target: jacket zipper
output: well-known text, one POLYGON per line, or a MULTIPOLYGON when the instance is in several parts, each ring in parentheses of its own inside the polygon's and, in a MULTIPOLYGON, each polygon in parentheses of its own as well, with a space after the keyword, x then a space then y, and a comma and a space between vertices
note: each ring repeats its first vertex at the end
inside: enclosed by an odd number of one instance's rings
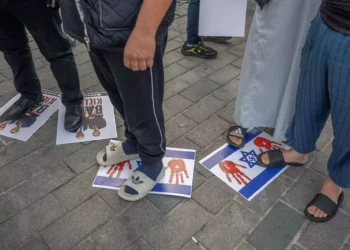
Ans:
POLYGON ((90 41, 87 30, 87 27, 84 21, 84 15, 83 10, 81 4, 81 0, 75 0, 77 10, 79 14, 79 16, 83 24, 84 28, 84 33, 85 37, 84 38, 86 46, 88 51, 90 52, 90 41))

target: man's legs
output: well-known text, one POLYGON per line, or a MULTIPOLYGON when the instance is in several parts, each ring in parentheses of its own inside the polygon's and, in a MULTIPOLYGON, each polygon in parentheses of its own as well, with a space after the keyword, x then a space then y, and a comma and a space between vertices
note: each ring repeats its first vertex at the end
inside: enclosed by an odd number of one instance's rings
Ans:
MULTIPOLYGON (((2 51, 6 60, 11 67, 14 77, 14 84, 17 91, 27 100, 23 107, 28 110, 32 106, 36 104, 42 100, 42 97, 40 83, 36 73, 27 36, 24 25, 14 17, 11 13, 6 10, 0 11, 0 51, 2 51)), ((23 113, 18 108, 8 113, 9 118, 14 118, 21 115, 23 113)))
POLYGON ((61 26, 61 21, 59 15, 58 9, 51 9, 46 7, 47 1, 43 0, 27 1, 19 1, 15 0, 10 3, 8 8, 15 17, 23 23, 32 35, 44 57, 50 62, 50 66, 56 80, 62 92, 62 102, 67 108, 65 127, 67 130, 72 132, 77 130, 80 126, 82 121, 82 113, 81 102, 83 98, 80 91, 79 76, 69 41, 63 33, 61 26))
POLYGON ((200 0, 190 0, 188 7, 188 14, 187 19, 188 17, 187 28, 187 40, 181 49, 181 53, 187 56, 193 56, 205 59, 212 59, 217 56, 217 52, 211 48, 203 44, 198 34, 199 22, 200 0))

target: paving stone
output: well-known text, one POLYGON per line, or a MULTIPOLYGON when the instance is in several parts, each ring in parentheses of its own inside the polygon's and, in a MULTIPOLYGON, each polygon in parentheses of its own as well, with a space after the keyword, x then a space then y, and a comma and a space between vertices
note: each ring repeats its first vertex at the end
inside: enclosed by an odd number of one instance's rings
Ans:
POLYGON ((235 67, 231 65, 227 65, 227 66, 211 75, 209 78, 215 82, 220 84, 223 85, 229 82, 240 75, 240 69, 235 67))
POLYGON ((305 250, 303 248, 298 245, 295 244, 291 246, 293 247, 290 248, 290 250, 305 250))
POLYGON ((35 59, 34 62, 34 66, 36 70, 40 69, 47 66, 48 65, 50 64, 43 58, 39 58, 41 59, 35 59))
POLYGON ((238 202, 239 202, 246 207, 252 210, 256 213, 261 216, 264 216, 268 210, 272 207, 282 194, 288 189, 292 182, 288 179, 285 177, 281 175, 275 180, 271 183, 263 190, 252 200, 248 201, 241 196, 240 195, 236 197, 238 202))
POLYGON ((180 249, 183 250, 201 250, 199 246, 191 239, 190 241, 189 239, 189 242, 185 244, 183 248, 180 249))
POLYGON ((180 76, 181 79, 190 84, 193 84, 205 78, 211 74, 215 71, 213 68, 209 67, 204 64, 202 64, 180 76))
POLYGON ((18 249, 19 250, 49 250, 48 246, 44 243, 42 239, 38 237, 34 237, 18 249))
POLYGON ((181 114, 180 114, 166 122, 165 126, 166 128, 166 135, 167 143, 169 144, 173 142, 185 134, 196 126, 197 124, 190 119, 181 114))
POLYGON ((220 88, 218 90, 214 91, 213 95, 218 98, 228 103, 232 101, 236 98, 238 89, 239 79, 240 78, 235 78, 220 88))
POLYGON ((117 190, 114 190, 106 189, 100 193, 99 194, 100 198, 101 198, 113 209, 116 214, 120 214, 121 213, 126 209, 127 209, 134 204, 134 203, 126 201, 122 199, 118 196, 118 194, 117 190))
POLYGON ((40 81, 44 80, 45 79, 49 78, 53 79, 54 77, 52 72, 50 68, 50 66, 45 66, 47 67, 44 67, 40 69, 36 70, 38 76, 40 81))
POLYGON ((317 142, 316 146, 317 150, 323 150, 332 139, 333 141, 333 127, 331 121, 328 121, 325 126, 317 142))
POLYGON ((232 65, 238 68, 241 68, 242 66, 243 59, 241 58, 237 60, 232 63, 232 65))
POLYGON ((317 158, 319 156, 319 152, 317 151, 313 151, 309 156, 309 160, 307 164, 301 167, 290 167, 286 170, 284 171, 283 175, 285 175, 289 177, 293 180, 295 180, 302 174, 306 171, 306 169, 310 167, 310 165, 314 164, 314 162, 317 158))
POLYGON ((176 63, 174 63, 164 69, 165 81, 166 82, 173 79, 178 76, 181 75, 187 71, 188 71, 188 69, 184 67, 179 65, 176 63))
POLYGON ((100 151, 108 145, 109 141, 110 140, 100 140, 102 141, 97 141, 90 144, 79 150, 73 154, 65 158, 64 161, 66 164, 78 174, 79 174, 85 171, 91 167, 95 164, 96 164, 96 156, 99 151, 100 151))
POLYGON ((48 144, 56 140, 57 124, 57 120, 50 118, 36 133, 35 135, 45 144, 48 144))
POLYGON ((73 172, 66 166, 62 163, 58 163, 47 168, 41 173, 29 179, 7 193, 9 198, 17 209, 21 210, 30 205, 49 194, 51 192, 62 185, 67 182, 75 176, 73 172))
POLYGON ((222 101, 211 95, 207 97, 206 97, 191 107, 186 111, 184 113, 186 116, 198 123, 200 123, 207 119, 219 110, 223 108, 226 104, 226 103, 222 101))
POLYGON ((169 28, 168 37, 168 41, 169 41, 181 35, 182 34, 177 31, 171 28, 170 30, 169 28))
POLYGON ((109 221, 109 223, 93 234, 92 238, 98 245, 102 250, 109 250, 124 249, 127 247, 145 233, 157 223, 161 218, 161 213, 145 199, 143 199, 121 214, 109 221))
POLYGON ((256 249, 244 241, 235 249, 238 250, 254 250, 256 249))
POLYGON ((13 78, 13 74, 10 68, 6 68, 8 69, 0 70, 0 74, 8 80, 14 79, 13 78))
POLYGON ((179 206, 170 213, 163 218, 163 220, 150 230, 144 237, 150 245, 156 249, 168 249, 166 250, 178 249, 188 241, 189 241, 194 234, 204 225, 210 220, 210 215, 201 207, 194 202, 190 200, 179 206))
POLYGON ((223 133, 229 128, 229 123, 228 123, 215 115, 210 118, 202 123, 185 136, 191 141, 192 141, 198 145, 202 148, 204 148, 207 146, 223 133))
POLYGON ((350 245, 348 244, 346 244, 343 248, 343 250, 350 250, 350 245))
POLYGON ((238 45, 235 46, 229 50, 229 52, 239 57, 243 57, 244 55, 244 54, 246 43, 244 43, 246 42, 242 43, 238 45))
POLYGON ((172 97, 182 91, 188 88, 190 85, 177 77, 172 80, 167 82, 165 85, 164 96, 164 100, 166 100, 172 97))
POLYGON ((170 147, 179 148, 189 149, 193 149, 197 151, 197 154, 200 150, 200 147, 187 139, 184 137, 182 137, 177 140, 169 145, 170 147))
POLYGON ((128 246, 127 250, 153 250, 153 249, 147 242, 142 239, 140 239, 138 240, 129 247, 128 246))
POLYGON ((324 176, 315 171, 309 168, 292 187, 283 197, 283 200, 297 209, 301 212, 303 212, 306 206, 314 197, 319 191, 322 185, 324 180, 324 176))
POLYGON ((209 211, 214 214, 215 214, 231 201, 235 197, 236 193, 227 185, 215 176, 213 176, 203 184, 200 188, 195 191, 193 195, 193 199, 204 207, 209 211))
POLYGON ((214 142, 204 149, 197 154, 196 157, 195 166, 195 170, 197 171, 203 176, 207 178, 209 178, 214 175, 208 170, 202 166, 199 162, 201 160, 208 155, 226 143, 226 141, 221 138, 217 138, 214 142))
POLYGON ((166 214, 168 213, 185 199, 181 197, 171 196, 167 196, 156 194, 149 194, 147 197, 148 200, 158 209, 163 213, 166 214))
POLYGON ((31 176, 30 172, 27 169, 27 168, 18 161, 15 162, 5 167, 0 169, 0 193, 9 189, 13 187, 31 176))
POLYGON ((92 87, 88 88, 83 91, 83 93, 94 93, 101 92, 105 92, 105 89, 101 86, 103 85, 97 84, 99 85, 96 85, 92 87))
POLYGON ((300 237, 298 241, 301 245, 307 249, 327 250, 332 249, 340 249, 343 245, 350 232, 350 217, 339 211, 333 219, 326 223, 310 223, 303 232, 300 237))
POLYGON ((93 66, 91 62, 88 62, 84 64, 78 66, 78 70, 79 76, 80 78, 86 75, 88 75, 95 72, 93 66))
POLYGON ((99 83, 95 78, 91 77, 91 74, 87 75, 83 76, 85 77, 80 78, 81 91, 82 89, 83 93, 84 91, 97 85, 99 85, 99 83))
POLYGON ((326 176, 328 176, 328 171, 327 167, 328 165, 328 161, 333 149, 332 148, 332 144, 330 141, 324 148, 322 152, 320 152, 317 158, 310 167, 316 171, 317 171, 326 176))
POLYGON ((73 250, 99 250, 98 246, 91 240, 89 239, 87 240, 86 240, 81 243, 72 249, 73 250))
POLYGON ((183 45, 183 44, 175 40, 170 40, 172 41, 168 41, 166 48, 165 54, 166 53, 167 53, 177 49, 183 45))
POLYGON ((48 195, 48 196, 41 200, 24 210, 19 214, 11 218, 0 225, 0 239, 2 239, 0 242, 0 249, 13 249, 17 247, 26 241, 32 236, 38 234, 42 230, 65 214, 65 210, 52 195, 48 195))
POLYGON ((218 116, 230 123, 233 123, 233 118, 235 105, 235 101, 232 101, 225 107, 217 113, 218 116))
POLYGON ((207 249, 216 250, 221 250, 232 249, 236 247, 241 241, 255 226, 259 222, 258 217, 245 208, 239 204, 234 202, 228 206, 219 214, 211 221, 207 224, 205 228, 197 234, 196 239, 204 245, 207 249))
POLYGON ((205 79, 193 85, 182 92, 181 91, 181 95, 194 102, 197 102, 203 98, 208 95, 215 90, 219 88, 219 85, 209 79, 205 79))
POLYGON ((192 105, 192 102, 188 100, 180 95, 176 95, 171 98, 165 101, 163 105, 163 109, 165 121, 166 121, 174 117, 192 105))
POLYGON ((228 53, 219 53, 216 59, 206 61, 205 64, 210 67, 211 67, 216 70, 220 70, 221 69, 232 62, 238 59, 238 57, 232 54, 228 53))
POLYGON ((180 53, 177 51, 173 51, 171 52, 170 52, 164 55, 163 62, 163 64, 165 68, 173 64, 174 63, 175 63, 184 58, 184 56, 180 53))
POLYGON ((75 59, 76 65, 80 65, 86 63, 90 61, 90 56, 88 52, 85 52, 80 54, 76 56, 75 55, 75 59))
POLYGON ((31 51, 32 55, 32 57, 34 60, 39 58, 43 57, 43 56, 40 51, 39 49, 36 49, 31 51))
POLYGON ((202 63, 206 61, 207 60, 195 57, 184 57, 183 59, 178 62, 178 64, 186 68, 191 69, 202 63))
POLYGON ((19 141, 15 141, 5 147, 6 151, 4 153, 1 157, 0 166, 0 168, 7 165, 7 164, 11 163, 20 158, 28 154, 33 151, 34 151, 43 146, 41 142, 37 137, 33 136, 26 142, 19 141))
POLYGON ((305 220, 305 218, 286 205, 280 202, 278 202, 274 207, 258 226, 254 230, 247 238, 247 242, 251 245, 257 249, 266 250, 274 249, 275 250, 282 250, 286 248, 296 235, 299 230, 302 226, 305 220))
POLYGON ((207 45, 215 50, 220 54, 225 52, 232 48, 234 45, 230 43, 218 43, 210 42, 206 42, 206 46, 207 45))
POLYGON ((206 180, 206 178, 204 177, 196 171, 194 171, 194 177, 192 189, 192 193, 198 189, 206 180))
POLYGON ((94 197, 75 210, 70 213, 55 223, 43 232, 42 236, 44 240, 52 250, 69 249, 74 246, 87 236, 103 225, 108 222, 113 215, 113 211, 98 197, 94 197))
POLYGON ((74 55, 78 55, 87 51, 86 45, 82 43, 77 42, 76 46, 73 47, 73 49, 74 55))
POLYGON ((0 83, 7 81, 6 80, 6 78, 1 75, 0 76, 0 83))
POLYGON ((58 189, 54 192, 55 197, 59 200, 62 205, 69 210, 73 209, 77 206, 84 202, 102 189, 96 188, 91 186, 96 176, 98 170, 98 166, 95 166, 79 176, 78 176, 63 186, 58 189))
POLYGON ((55 143, 50 143, 50 144, 37 150, 26 156, 21 159, 22 164, 26 165, 29 171, 34 174, 43 170, 51 166, 56 164, 66 157, 70 155, 80 149, 82 145, 78 143, 63 145, 55 145, 55 143))
POLYGON ((12 205, 11 203, 3 193, 1 196, 0 194, 0 223, 1 223, 11 216, 15 214, 16 213, 15 209, 12 205))

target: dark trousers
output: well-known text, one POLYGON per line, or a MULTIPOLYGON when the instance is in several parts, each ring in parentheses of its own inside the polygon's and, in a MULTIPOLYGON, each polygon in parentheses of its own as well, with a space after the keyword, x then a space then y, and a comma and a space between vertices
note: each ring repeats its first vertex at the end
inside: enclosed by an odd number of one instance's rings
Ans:
POLYGON ((46 8, 47 0, 7 0, 9 1, 0 0, 0 49, 4 54, 6 60, 12 69, 14 77, 14 82, 16 89, 21 95, 34 100, 39 100, 42 98, 40 82, 36 74, 26 31, 26 29, 31 33, 41 52, 49 63, 54 76, 57 81, 62 92, 62 101, 64 105, 81 102, 82 98, 79 82, 79 77, 70 44, 66 37, 63 33, 61 27, 61 21, 58 10, 46 8))
POLYGON ((125 67, 123 61, 123 48, 118 52, 114 52, 97 49, 92 49, 90 53, 91 59, 100 82, 108 93, 112 103, 123 118, 125 123, 125 134, 127 143, 134 146, 138 149, 142 162, 146 164, 155 164, 162 160, 166 149, 164 117, 162 107, 164 92, 164 78, 163 57, 167 40, 165 37, 164 40, 156 49, 153 68, 142 71, 135 72, 125 67))
POLYGON ((300 80, 296 104, 296 112, 292 125, 287 134, 290 144, 297 152, 306 154, 312 152, 330 114, 331 115, 334 132, 333 150, 328 161, 328 170, 330 178, 338 185, 344 188, 350 188, 350 36, 343 34, 332 29, 325 24, 319 14, 311 26, 303 51, 301 62, 301 69, 300 80))
POLYGON ((188 12, 187 31, 187 43, 193 45, 194 45, 201 41, 201 40, 198 34, 199 26, 199 20, 200 4, 200 0, 190 0, 189 3, 188 8, 188 12))

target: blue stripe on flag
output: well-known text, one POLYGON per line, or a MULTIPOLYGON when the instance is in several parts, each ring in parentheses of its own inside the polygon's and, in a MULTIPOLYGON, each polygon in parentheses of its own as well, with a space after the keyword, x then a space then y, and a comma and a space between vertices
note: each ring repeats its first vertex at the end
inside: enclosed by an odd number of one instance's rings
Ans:
POLYGON ((169 193, 182 194, 187 195, 191 195, 191 186, 185 185, 167 184, 162 183, 158 183, 153 189, 152 191, 156 192, 169 193))
POLYGON ((95 180, 94 185, 105 186, 113 187, 118 188, 119 188, 123 185, 126 180, 127 179, 113 178, 105 177, 101 176, 97 176, 95 180))
MULTIPOLYGON (((234 147, 230 145, 227 145, 227 147, 225 147, 220 151, 215 154, 206 160, 203 164, 207 169, 210 169, 217 165, 220 162, 235 152, 239 150, 239 148, 234 147)), ((246 137, 246 143, 250 142, 252 140, 257 136, 263 132, 259 129, 255 128, 247 132, 246 137)))
POLYGON ((282 167, 272 168, 267 168, 257 176, 253 179, 244 187, 238 192, 243 196, 248 199, 263 186, 287 166, 280 166, 282 167))
POLYGON ((165 157, 174 158, 189 159, 194 160, 196 152, 190 151, 181 151, 169 149, 167 149, 166 152, 165 157))

